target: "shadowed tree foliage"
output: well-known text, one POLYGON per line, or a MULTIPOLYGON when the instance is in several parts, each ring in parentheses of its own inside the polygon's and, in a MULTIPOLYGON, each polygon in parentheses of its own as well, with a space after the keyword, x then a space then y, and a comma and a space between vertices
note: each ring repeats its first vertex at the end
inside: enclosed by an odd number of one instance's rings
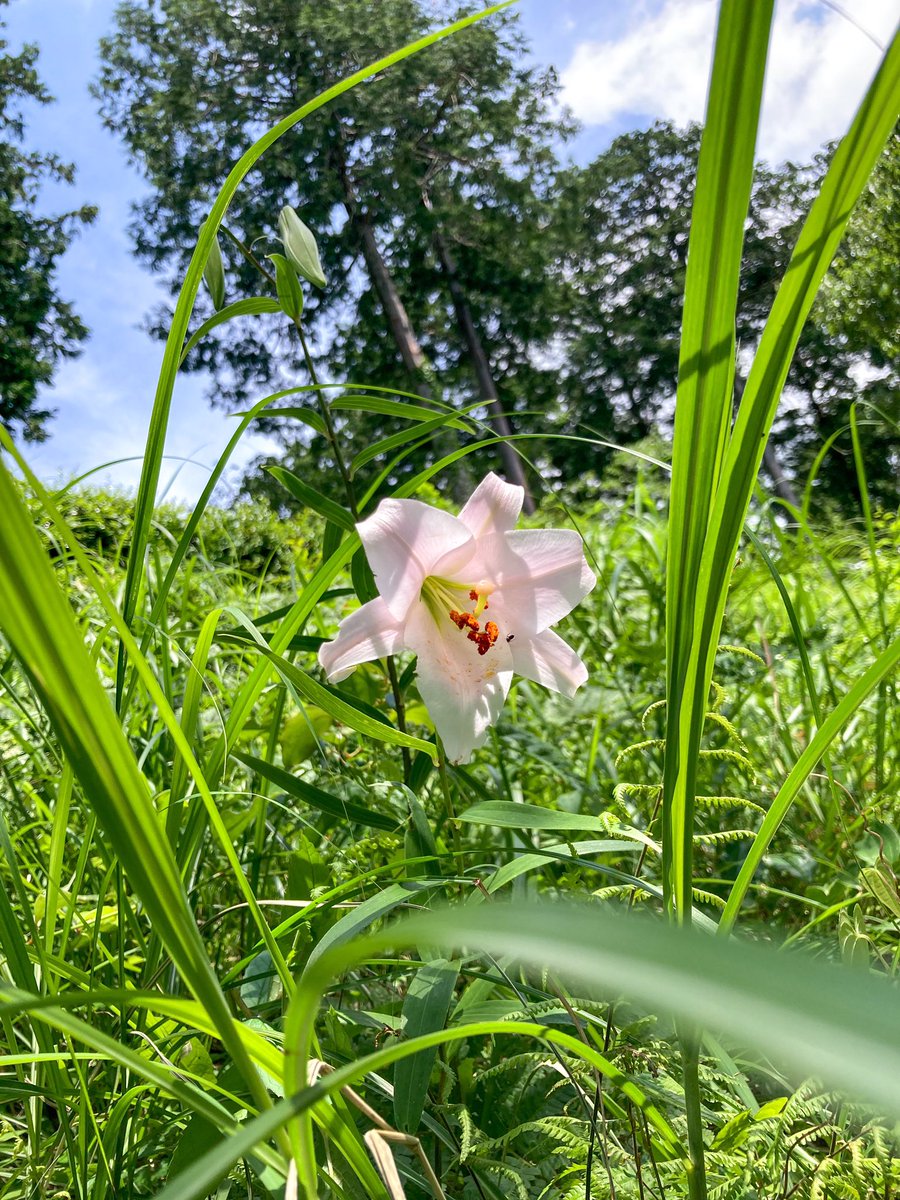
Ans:
MULTIPOLYGON (((623 135, 585 168, 573 168, 561 177, 557 219, 559 269, 567 283, 567 311, 561 319, 559 402, 552 410, 557 427, 572 433, 589 428, 626 442, 646 437, 671 418, 676 385, 681 312, 692 197, 700 135, 697 125, 681 131, 670 123, 657 123, 647 130, 623 135)), ((780 466, 801 481, 826 437, 847 423, 849 406, 866 392, 853 373, 867 363, 882 368, 890 350, 861 317, 872 310, 859 294, 856 308, 844 307, 844 321, 856 310, 861 316, 840 332, 817 313, 806 327, 794 359, 766 467, 785 499, 792 490, 780 466)), ((742 389, 741 368, 745 370, 827 160, 822 155, 810 166, 785 165, 775 171, 763 165, 757 171, 747 226, 738 318, 739 365, 736 390, 742 389)), ((856 484, 848 437, 824 460, 820 484, 840 504, 856 508, 856 484)), ((882 427, 872 442, 872 488, 887 503, 898 494, 882 427)), ((594 448, 562 442, 552 451, 560 469, 573 478, 598 466, 594 448)), ((871 200, 872 218, 861 210, 850 242, 873 245, 879 235, 871 219, 888 222, 889 189, 883 186, 880 201, 871 200)), ((845 286, 852 292, 857 284, 850 275, 845 286)))
POLYGON ((8 53, 8 42, 0 35, 0 424, 32 441, 44 440, 51 412, 39 405, 39 388, 51 382, 59 359, 76 355, 88 332, 70 304, 59 297, 54 270, 79 225, 93 220, 97 210, 88 206, 57 216, 38 215, 35 209, 43 180, 73 182, 75 168, 56 157, 27 150, 23 145, 26 129, 23 107, 30 101, 45 104, 52 101, 35 68, 39 48, 28 44, 17 54, 8 53))
MULTIPOLYGON (((552 331, 555 282, 546 270, 542 228, 548 218, 556 142, 569 132, 569 123, 554 116, 555 76, 523 66, 523 45, 514 16, 503 15, 469 29, 341 98, 288 134, 262 161, 228 213, 230 231, 261 255, 274 248, 275 217, 284 203, 293 203, 317 236, 328 286, 307 297, 305 320, 326 379, 360 380, 433 394, 438 378, 445 398, 460 403, 482 399, 499 430, 495 380, 507 380, 501 401, 508 410, 531 404, 529 347, 552 331)), ((131 0, 118 10, 116 32, 102 43, 103 67, 96 89, 104 118, 121 136, 153 186, 153 194, 138 208, 132 228, 138 255, 177 288, 199 224, 229 166, 259 130, 367 62, 470 10, 459 4, 425 5, 416 0, 348 0, 327 4, 286 0, 245 0, 225 5, 209 0, 131 0)), ((281 320, 229 325, 194 353, 190 365, 214 371, 216 403, 234 406, 306 378, 298 349, 281 320)), ((260 292, 259 272, 225 239, 230 299, 260 292)), ((344 431, 351 454, 383 432, 379 418, 360 418, 344 431)), ((325 446, 292 445, 287 434, 287 457, 330 468, 325 446)))
MULTIPOLYGON (((839 345, 871 366, 862 385, 859 434, 870 487, 887 505, 897 503, 900 474, 900 241, 900 130, 897 126, 849 224, 847 234, 823 291, 818 311, 822 324, 839 345)), ((849 476, 855 471, 848 450, 843 451, 844 472, 849 476)))
MULTIPOLYGON (((559 152, 572 124, 555 116, 556 77, 521 65, 525 48, 512 16, 477 25, 344 96, 286 136, 263 160, 229 212, 229 230, 259 258, 277 248, 276 217, 283 203, 293 203, 317 235, 328 286, 308 290, 304 319, 323 380, 372 382, 464 404, 480 399, 499 433, 510 416, 521 428, 629 443, 668 427, 674 399, 683 284, 700 129, 661 124, 619 138, 588 166, 560 167, 559 152)), ((201 221, 226 170, 260 129, 365 63, 421 34, 430 19, 449 20, 466 10, 455 5, 426 6, 419 0, 342 0, 328 5, 262 0, 129 0, 118 11, 116 32, 103 42, 103 68, 95 90, 106 122, 120 133, 154 188, 132 223, 137 254, 177 288, 201 221)), ((846 424, 850 405, 875 387, 887 407, 890 382, 859 383, 867 364, 884 370, 885 355, 860 319, 851 335, 823 316, 809 323, 798 348, 765 466, 778 492, 790 502, 823 441, 846 424)), ((737 391, 825 162, 809 166, 759 167, 748 221, 738 331, 737 391)), ((302 357, 286 321, 272 316, 224 325, 194 352, 187 365, 214 372, 214 402, 234 408, 306 379, 302 357)), ((589 441, 551 440, 526 445, 543 472, 575 479, 602 471, 607 454, 589 441)), ((856 483, 848 437, 839 437, 820 470, 819 486, 844 507, 856 504, 856 483)), ((333 468, 324 440, 282 429, 285 465, 326 482, 333 468)), ((255 266, 225 237, 229 300, 272 290, 255 266)), ((896 496, 882 417, 862 429, 872 446, 872 491, 885 502, 896 496)), ((382 417, 359 413, 342 425, 349 458, 389 431, 382 417)), ((399 475, 452 447, 440 437, 410 456, 399 475)), ((267 477, 254 473, 250 488, 286 498, 267 477)), ((888 220, 890 201, 882 199, 867 220, 888 220)), ((838 307, 845 313, 870 311, 862 300, 838 307)), ((501 466, 514 479, 515 458, 508 453, 501 466)))

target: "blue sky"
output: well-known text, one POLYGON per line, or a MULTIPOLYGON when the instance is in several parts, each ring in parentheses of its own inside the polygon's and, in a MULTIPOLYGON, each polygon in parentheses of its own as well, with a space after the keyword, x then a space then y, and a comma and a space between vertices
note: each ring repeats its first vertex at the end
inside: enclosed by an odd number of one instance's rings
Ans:
MULTIPOLYGON (((42 401, 58 411, 45 444, 24 447, 32 468, 52 483, 142 451, 162 349, 140 327, 142 319, 162 294, 153 279, 132 257, 127 232, 130 205, 145 189, 137 171, 128 166, 121 143, 102 127, 87 88, 97 69, 97 41, 110 28, 116 0, 12 0, 3 14, 11 47, 34 41, 41 47, 40 73, 59 103, 29 111, 28 145, 55 152, 79 166, 75 188, 46 188, 41 202, 54 212, 92 202, 100 207, 98 222, 81 234, 63 261, 59 275, 61 293, 73 302, 93 333, 81 357, 62 366, 42 401)), ((615 134, 662 116, 682 121, 702 116, 715 14, 714 0, 523 0, 519 8, 537 60, 559 69, 565 98, 584 125, 573 152, 582 160, 601 150, 615 134)), ((780 0, 773 39, 761 136, 761 152, 770 159, 802 158, 845 129, 880 56, 875 43, 888 41, 900 15, 900 0, 780 0)), ((196 497, 233 428, 232 419, 207 405, 203 377, 183 376, 176 389, 161 488, 172 498, 189 501, 196 497)), ((139 461, 107 467, 95 478, 131 488, 137 483, 139 461)), ((235 483, 243 466, 271 443, 259 436, 245 439, 229 479, 235 483)))

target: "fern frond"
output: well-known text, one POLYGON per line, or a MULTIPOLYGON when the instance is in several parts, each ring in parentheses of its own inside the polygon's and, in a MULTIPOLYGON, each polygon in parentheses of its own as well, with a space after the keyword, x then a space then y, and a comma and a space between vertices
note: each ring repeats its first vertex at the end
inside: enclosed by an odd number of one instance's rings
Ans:
POLYGON ((705 720, 714 724, 721 728, 727 735, 738 746, 742 753, 749 755, 749 748, 743 740, 732 722, 722 714, 716 711, 710 711, 705 714, 705 720))
POLYGON ((665 739, 659 738, 654 738, 635 743, 625 747, 620 751, 615 760, 617 768, 622 761, 637 754, 642 754, 650 750, 659 750, 665 748, 665 739))
POLYGON ((459 1159, 461 1163, 466 1163, 483 1140, 484 1136, 476 1125, 469 1110, 462 1104, 456 1113, 460 1126, 460 1140, 459 1159))
POLYGON ((649 705, 645 710, 641 718, 641 727, 646 730, 649 717, 667 706, 665 699, 660 699, 649 705))
POLYGON ((706 845, 712 845, 727 844, 734 841, 751 839, 755 837, 755 831, 744 829, 735 829, 708 833, 693 834, 693 842, 706 845))
POLYGON ((715 894, 695 887, 692 891, 693 900, 698 903, 705 904, 721 909, 725 908, 725 902, 722 898, 715 894))
POLYGON ((699 757, 707 761, 716 761, 730 763, 746 771, 752 780, 756 779, 757 773, 753 764, 746 755, 729 748, 713 748, 699 750, 699 757))
POLYGON ((720 644, 717 649, 717 654, 725 654, 744 658, 753 662, 765 669, 767 668, 767 664, 761 656, 743 645, 727 644, 720 644))
POLYGON ((637 799, 645 797, 656 799, 662 790, 661 785, 654 785, 628 782, 617 783, 614 790, 614 798, 621 803, 622 797, 631 797, 637 799))
POLYGON ((728 809, 740 807, 758 812, 764 815, 766 810, 762 806, 743 797, 728 795, 719 795, 715 796, 705 795, 699 795, 695 797, 695 806, 706 808, 715 808, 728 809))
POLYGON ((530 1200, 528 1193, 520 1173, 502 1163, 490 1158, 483 1158, 479 1156, 475 1156, 466 1160, 468 1166, 485 1171, 495 1173, 512 1184, 520 1200, 530 1200))
POLYGON ((613 885, 595 890, 590 894, 599 899, 625 899, 634 896, 634 902, 644 901, 656 898, 645 889, 637 885, 628 883, 629 884, 613 885))

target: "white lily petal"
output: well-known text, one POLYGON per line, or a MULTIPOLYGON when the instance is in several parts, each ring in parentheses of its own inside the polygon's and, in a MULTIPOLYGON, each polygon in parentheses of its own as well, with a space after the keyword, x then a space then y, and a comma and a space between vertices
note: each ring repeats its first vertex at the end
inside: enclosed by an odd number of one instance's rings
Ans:
POLYGON ((573 530, 515 530, 502 534, 489 535, 479 540, 475 559, 477 570, 492 581, 501 592, 510 630, 517 634, 534 635, 554 625, 571 611, 592 589, 597 581, 585 559, 582 538, 573 530))
POLYGON ((381 502, 375 512, 357 526, 378 590, 392 615, 402 621, 420 594, 424 579, 432 573, 453 574, 464 567, 474 550, 474 540, 468 528, 454 516, 419 501, 386 499, 381 502))
POLYGON ((476 488, 460 513, 459 518, 471 531, 477 539, 491 533, 512 530, 515 526, 522 508, 524 497, 523 487, 506 483, 491 471, 476 488))
POLYGON ((342 621, 336 639, 320 646, 318 658, 329 682, 338 682, 350 675, 355 667, 359 664, 392 655, 402 648, 402 623, 396 620, 381 597, 377 597, 353 612, 342 621))
POLYGON ((550 689, 571 697, 588 678, 587 669, 577 653, 558 635, 548 629, 532 637, 516 637, 510 644, 513 666, 516 674, 550 689))
POLYGON ((479 655, 476 646, 448 619, 437 623, 424 605, 417 605, 410 614, 405 633, 406 646, 418 655, 417 682, 419 691, 433 721, 449 761, 455 764, 468 762, 473 751, 483 745, 488 729, 499 717, 512 680, 512 662, 508 645, 501 639, 484 655, 479 655))

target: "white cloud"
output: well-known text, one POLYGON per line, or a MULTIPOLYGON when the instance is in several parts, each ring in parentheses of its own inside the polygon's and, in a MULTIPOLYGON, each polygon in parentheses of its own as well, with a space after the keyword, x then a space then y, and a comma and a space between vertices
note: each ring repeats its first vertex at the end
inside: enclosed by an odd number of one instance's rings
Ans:
MULTIPOLYGON (((859 28, 844 14, 817 0, 781 0, 776 9, 760 131, 760 153, 771 161, 808 157, 826 141, 844 133, 881 56, 865 29, 886 45, 900 13, 897 0, 852 0, 852 15, 859 28)), ((703 117, 714 33, 717 4, 710 0, 658 0, 637 5, 629 29, 618 40, 580 43, 561 76, 565 101, 586 124, 633 126, 660 117, 681 123, 703 117)))
MULTIPOLYGON (((129 387, 84 359, 68 363, 59 371, 57 385, 42 398, 57 411, 50 440, 34 446, 20 446, 31 468, 43 479, 57 486, 82 473, 100 468, 90 482, 135 490, 139 481, 153 397, 152 387, 129 387)), ((158 497, 193 505, 198 498, 239 420, 219 410, 212 410, 202 393, 205 381, 188 377, 180 381, 173 399, 158 497)), ((258 454, 274 452, 277 444, 273 437, 247 432, 237 447, 223 478, 226 484, 237 485, 244 470, 258 454)))

